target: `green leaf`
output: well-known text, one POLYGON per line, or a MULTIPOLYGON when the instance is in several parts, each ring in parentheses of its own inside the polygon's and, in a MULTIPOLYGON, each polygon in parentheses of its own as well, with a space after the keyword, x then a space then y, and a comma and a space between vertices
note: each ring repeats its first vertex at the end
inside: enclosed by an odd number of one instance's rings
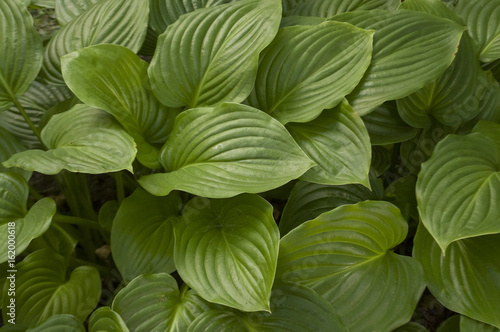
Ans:
POLYGON ((411 216, 413 219, 418 221, 419 217, 415 192, 417 177, 413 175, 408 175, 410 176, 401 177, 394 181, 387 187, 385 191, 384 200, 388 201, 397 206, 400 210, 405 219, 409 220, 411 216))
POLYGON ((31 5, 47 8, 55 8, 55 0, 31 0, 31 5))
POLYGON ((32 17, 26 8, 20 1, 14 0, 0 1, 0 34, 2 38, 0 45, 0 112, 10 107, 16 98, 28 90, 30 84, 36 77, 41 67, 43 47, 39 36, 34 29, 32 17))
POLYGON ((242 0, 219 6, 203 8, 182 16, 159 37, 158 45, 149 70, 153 91, 159 100, 164 104, 171 107, 187 106, 192 107, 217 105, 223 102, 241 102, 250 94, 254 83, 259 53, 271 42, 277 32, 281 15, 280 0, 242 0), (179 56, 181 54, 190 56, 179 56))
MULTIPOLYGON (((437 145, 430 159, 422 165, 422 169, 419 175, 416 188, 416 193, 421 220, 444 252, 448 245, 456 240, 488 234, 500 233, 500 207, 498 203, 500 196, 500 145, 481 132, 477 132, 466 136, 449 135, 437 145)), ((500 132, 500 125, 496 123, 497 133, 500 132)))
MULTIPOLYGON (((17 99, 26 112, 31 120, 36 126, 41 126, 43 117, 46 116, 50 109, 55 106, 71 97, 71 93, 66 86, 55 86, 43 84, 37 81, 33 81, 26 92, 17 99)), ((40 142, 19 111, 17 107, 13 106, 8 110, 0 113, 0 127, 3 127, 13 134, 22 144, 29 148, 40 148, 40 142)), ((67 107, 64 111, 68 109, 67 107)))
POLYGON ((428 330, 423 326, 416 323, 410 322, 392 331, 395 332, 428 332, 428 330))
POLYGON ((456 312, 500 328, 500 301, 500 280, 498 276, 500 272, 500 262, 497 258, 500 254, 500 235, 489 235, 465 239, 454 242, 448 246, 444 255, 439 245, 421 224, 414 240, 413 256, 423 264, 427 286, 436 299, 449 309, 456 312))
POLYGON ((405 122, 416 128, 425 128, 430 127, 434 118, 447 126, 457 126, 470 120, 477 116, 480 111, 480 102, 489 80, 477 60, 477 52, 471 38, 466 35, 461 38, 460 46, 454 61, 448 69, 435 81, 425 86, 416 92, 404 98, 397 101, 399 114, 405 122))
MULTIPOLYGON (((39 250, 29 255, 21 262, 17 264, 16 285, 16 323, 22 324, 32 327, 38 326, 52 316, 60 314, 68 314, 73 315, 82 323, 96 306, 99 300, 101 292, 101 280, 98 272, 95 268, 88 266, 80 266, 67 275, 65 260, 62 256, 55 254, 48 250, 39 250)), ((3 318, 6 322, 6 308, 9 302, 7 294, 9 288, 7 282, 3 289, 4 296, 2 306, 3 318)))
POLYGON ((379 177, 387 171, 388 171, 391 166, 392 160, 392 148, 385 146, 372 146, 372 150, 371 171, 375 177, 379 177))
POLYGON ((443 125, 435 121, 430 128, 425 128, 419 131, 415 137, 402 143, 400 149, 401 158, 404 164, 412 173, 416 175, 420 172, 421 164, 427 160, 431 155, 437 143, 438 143, 448 135, 454 132, 454 128, 443 125))
POLYGON ((223 200, 211 200, 204 198, 194 198, 184 207, 182 220, 174 225, 175 237, 175 246, 174 255, 176 267, 181 278, 202 297, 211 302, 225 305, 245 311, 269 310, 269 301, 275 273, 278 252, 279 232, 273 217, 273 208, 267 201, 256 195, 246 194, 223 200))
POLYGON ((437 330, 437 332, 455 332, 460 331, 460 315, 455 315, 449 318, 441 324, 439 326, 437 330))
POLYGON ((484 62, 491 62, 500 58, 500 0, 460 0, 454 11, 465 20, 468 28, 467 30, 470 36, 479 44, 481 51, 480 56, 480 60, 484 62))
POLYGON ((362 117, 362 119, 370 136, 371 145, 387 145, 406 141, 414 137, 418 132, 418 130, 410 126, 402 120, 398 113, 398 111, 394 104, 390 103, 386 103, 376 108, 373 112, 372 112, 362 117))
POLYGON ((366 187, 361 185, 354 184, 339 186, 330 186, 311 183, 300 181, 294 186, 283 212, 279 224, 280 233, 283 236, 299 225, 307 221, 314 219, 323 213, 331 210, 342 205, 357 203, 366 200, 374 200, 381 199, 383 195, 383 189, 381 184, 374 180, 371 185, 373 192, 366 187))
POLYGON ((27 171, 17 168, 6 168, 1 164, 15 154, 24 151, 25 149, 8 131, 0 127, 0 172, 4 173, 7 172, 17 173, 23 176, 27 182, 31 178, 32 172, 27 171))
POLYGON ((358 86, 348 97, 349 102, 358 113, 362 116, 367 114, 386 101, 405 97, 438 78, 453 61, 464 28, 453 22, 445 19, 441 19, 424 13, 406 10, 399 10, 392 12, 380 10, 371 10, 346 13, 335 16, 332 20, 350 23, 362 28, 376 30, 374 36, 372 61, 365 75, 358 86))
POLYGON ((500 328, 495 327, 478 321, 470 318, 466 316, 461 316, 460 321, 460 331, 467 332, 465 331, 486 332, 499 332, 500 328))
POLYGON ((477 125, 473 128, 472 132, 479 132, 483 134, 489 138, 489 139, 493 140, 499 149, 500 149, 500 124, 488 121, 479 121, 477 125))
POLYGON ((141 47, 146 34, 148 20, 149 6, 148 0, 108 0, 101 1, 87 10, 70 22, 59 29, 51 39, 45 49, 44 59, 41 74, 47 81, 53 84, 62 85, 64 81, 61 72, 60 58, 69 53, 88 46, 100 44, 115 44, 123 46, 137 52, 141 47))
POLYGON ((215 309, 202 313, 189 327, 188 332, 222 332, 245 331, 280 332, 305 332, 328 331, 343 332, 347 330, 340 321, 330 304, 309 288, 299 284, 291 283, 278 283, 273 289, 271 300, 271 313, 259 312, 246 313, 225 308, 215 309))
POLYGON ((182 332, 186 331, 190 323, 203 312, 207 311, 213 307, 213 305, 205 301, 196 294, 193 290, 188 290, 184 285, 179 292, 176 280, 171 276, 165 273, 149 275, 143 275, 134 279, 117 294, 113 302, 111 309, 115 312, 120 315, 123 320, 131 331, 153 331, 182 332))
POLYGON ((58 23, 62 26, 68 23, 92 7, 92 6, 101 1, 102 0, 77 0, 79 1, 71 0, 55 0, 55 12, 58 23))
POLYGON ((352 205, 341 206, 297 227, 281 239, 277 273, 277 278, 298 282, 310 287, 332 304, 344 324, 352 331, 388 331, 408 322, 425 287, 422 268, 418 262, 412 258, 395 254, 390 250, 405 239, 409 227, 396 207, 386 202, 366 201, 352 205))
POLYGON ((80 320, 76 317, 72 315, 66 314, 60 314, 49 317, 43 324, 36 327, 27 329, 26 332, 85 332, 86 330, 84 326, 80 320))
POLYGON ((89 332, 109 331, 118 332, 129 332, 129 330, 122 318, 115 312, 108 307, 102 307, 93 312, 90 318, 89 323, 89 332))
POLYGON ((133 172, 132 163, 135 158, 136 151, 133 139, 115 122, 113 118, 101 110, 80 104, 66 112, 53 116, 42 132, 42 140, 49 149, 48 151, 36 150, 30 150, 18 153, 2 164, 8 167, 17 167, 46 174, 56 174, 65 169, 74 172, 97 174, 111 172, 125 169, 133 172))
POLYGON ((451 9, 450 7, 446 5, 443 1, 439 0, 406 0, 398 7, 401 9, 407 9, 426 13, 442 18, 448 19, 453 21, 461 25, 465 25, 464 21, 455 13, 451 9))
POLYGON ((345 12, 349 12, 357 10, 371 10, 375 9, 396 10, 401 3, 400 0, 308 0, 299 4, 293 9, 287 12, 287 15, 312 16, 328 18, 345 12))
POLYGON ((373 32, 360 29, 349 24, 334 22, 325 22, 318 25, 308 26, 294 26, 281 29, 272 43, 261 55, 254 90, 248 99, 249 104, 268 113, 284 124, 288 122, 308 122, 319 116, 323 109, 333 108, 341 102, 343 98, 353 90, 359 82, 369 65, 372 50, 373 32))
POLYGON ((283 17, 280 24, 280 28, 284 28, 292 26, 301 25, 317 25, 323 23, 327 21, 327 19, 318 17, 306 16, 285 16, 287 17, 283 17))
POLYGON ((361 119, 345 101, 336 108, 323 111, 321 115, 314 120, 305 124, 295 123, 290 123, 286 127, 299 146, 317 165, 306 172, 300 179, 310 182, 331 185, 340 185, 357 183, 370 187, 368 175, 370 167, 371 155, 370 137, 361 119))
POLYGON ((165 31, 167 27, 179 19, 180 16, 202 8, 211 7, 231 2, 237 0, 149 0, 150 4, 150 24, 154 30, 161 34, 165 31))
POLYGON ((175 189, 189 192, 201 196, 215 198, 227 198, 243 193, 259 193, 279 187, 292 180, 297 178, 314 165, 307 157, 280 123, 265 113, 248 106, 230 103, 226 103, 214 108, 202 108, 185 111, 176 118, 173 131, 162 150, 160 161, 168 173, 148 175, 141 178, 139 182, 145 189, 155 195, 166 195, 175 189))
POLYGON ((142 274, 150 274, 163 272, 168 273, 175 271, 174 256, 174 235, 173 226, 176 219, 180 216, 181 200, 177 194, 173 193, 166 197, 153 196, 140 188, 123 201, 114 219, 111 234, 111 247, 114 261, 125 281, 129 281, 142 274))
POLYGON ((26 204, 28 198, 29 190, 28 184, 24 178, 20 175, 15 173, 0 173, 0 234, 5 234, 0 239, 0 247, 5 249, 0 254, 0 263, 12 260, 26 249, 32 240, 41 235, 49 228, 52 218, 56 211, 56 206, 53 200, 47 197, 42 199, 33 205, 29 211, 27 211, 26 204), (13 234, 12 238, 8 237, 13 234))
POLYGON ((130 50, 122 46, 106 44, 88 47, 64 56, 61 60, 63 74, 65 81, 78 98, 88 105, 102 109, 113 115, 134 138, 138 146, 138 159, 146 166, 152 168, 159 168, 158 157, 158 149, 153 145, 156 143, 163 144, 167 139, 179 110, 169 109, 161 105, 155 98, 151 92, 147 72, 148 64, 142 60, 130 50))
POLYGON ((42 249, 49 249, 58 254, 68 259, 72 256, 74 250, 78 242, 78 240, 63 228, 56 223, 52 223, 48 229, 40 236, 36 238, 31 242, 30 246, 30 250, 34 251, 42 249))

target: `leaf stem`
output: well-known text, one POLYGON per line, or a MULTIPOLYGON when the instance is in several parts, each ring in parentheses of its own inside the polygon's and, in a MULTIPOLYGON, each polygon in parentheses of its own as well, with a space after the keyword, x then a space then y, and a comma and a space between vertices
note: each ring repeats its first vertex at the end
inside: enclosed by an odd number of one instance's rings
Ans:
POLYGON ((121 172, 119 172, 115 174, 115 179, 117 196, 117 200, 119 205, 122 203, 125 197, 125 191, 124 186, 123 173, 121 172))
POLYGON ((36 126, 32 121, 27 113, 25 109, 20 103, 16 97, 12 97, 12 100, 22 116, 26 122, 38 139, 45 150, 47 150, 47 148, 43 142, 41 137, 41 133, 36 126))
POLYGON ((101 228, 98 222, 88 219, 78 217, 63 215, 58 214, 54 215, 53 219, 56 223, 60 223, 69 224, 85 227, 96 230, 100 230, 101 228))

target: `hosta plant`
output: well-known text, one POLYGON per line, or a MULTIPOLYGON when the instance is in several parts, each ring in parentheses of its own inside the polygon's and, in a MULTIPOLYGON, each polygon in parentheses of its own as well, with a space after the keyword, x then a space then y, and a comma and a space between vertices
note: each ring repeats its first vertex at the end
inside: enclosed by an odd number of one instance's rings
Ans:
POLYGON ((500 331, 500 86, 500 0, 100 0, 4 0, 0 2, 0 272, 3 331, 347 331, 437 331, 492 331, 500 331), (41 35, 35 28, 30 9, 50 8, 59 26, 54 33, 41 35), (440 307, 441 315, 428 315, 440 307))

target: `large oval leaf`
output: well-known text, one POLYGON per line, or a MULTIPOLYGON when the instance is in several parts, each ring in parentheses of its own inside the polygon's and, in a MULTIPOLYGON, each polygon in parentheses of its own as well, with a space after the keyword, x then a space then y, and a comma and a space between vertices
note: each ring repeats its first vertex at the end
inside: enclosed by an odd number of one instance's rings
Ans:
POLYGON ((125 169, 133 172, 132 163, 135 158, 136 151, 134 141, 115 121, 112 117, 103 111, 79 103, 69 111, 53 116, 42 132, 42 140, 49 149, 48 151, 36 150, 29 150, 16 154, 3 164, 8 167, 17 167, 46 174, 57 174, 63 169, 75 172, 94 174, 106 173, 125 169))
POLYGON ((277 277, 302 283, 315 290, 332 305, 348 329, 354 331, 389 331, 409 321, 417 303, 425 287, 422 268, 418 262, 410 257, 397 255, 390 250, 405 239, 408 228, 407 224, 396 207, 386 202, 365 201, 360 203, 339 207, 297 227, 281 239, 277 273, 277 277))
POLYGON ((323 213, 331 210, 342 205, 352 204, 367 200, 377 200, 382 199, 383 193, 382 185, 376 180, 371 183, 373 192, 364 186, 355 184, 339 186, 330 186, 311 183, 300 181, 295 185, 292 191, 285 207, 279 223, 279 228, 282 236, 286 234, 290 231, 304 222, 314 219, 323 213))
POLYGON ((182 220, 175 224, 175 247, 174 256, 177 269, 183 280, 201 296, 210 302, 222 304, 245 311, 269 310, 269 301, 275 273, 278 252, 279 232, 273 217, 273 207, 260 196, 247 194, 224 200, 210 200, 202 198, 194 198, 184 207, 182 220))
POLYGON ((350 93, 360 81, 370 62, 373 31, 368 31, 357 28, 349 24, 334 22, 325 22, 318 25, 304 26, 294 26, 281 29, 272 43, 262 54, 255 84, 255 88, 249 98, 249 104, 268 113, 284 124, 288 122, 305 122, 310 121, 317 117, 323 109, 332 108, 341 102, 344 96, 350 93))
POLYGON ((210 7, 231 2, 237 0, 150 0, 150 24, 154 30, 160 34, 164 32, 168 26, 178 20, 180 16, 202 8, 210 7))
POLYGON ((293 123, 288 124, 286 128, 301 148, 317 165, 306 172, 300 179, 310 182, 331 185, 340 185, 357 183, 370 187, 368 175, 370 167, 371 155, 370 138, 361 118, 352 110, 348 103, 344 101, 336 108, 323 111, 321 115, 314 120, 305 124, 293 123))
POLYGON ((14 0, 0 1, 0 35, 2 39, 0 46, 0 111, 7 109, 11 106, 16 97, 22 94, 28 89, 30 84, 37 76, 41 66, 43 48, 41 40, 33 26, 33 21, 32 17, 26 8, 20 1, 14 0))
POLYGON ((7 172, 17 173, 23 176, 27 181, 31 178, 32 172, 27 171, 17 168, 6 168, 1 164, 15 154, 24 151, 25 149, 9 132, 4 129, 0 127, 0 172, 4 173, 7 172))
POLYGON ((476 320, 470 318, 466 316, 461 316, 460 319, 460 331, 467 332, 467 331, 484 332, 499 332, 500 328, 497 328, 491 325, 486 324, 476 320))
POLYGON ((245 331, 276 332, 308 332, 329 331, 342 332, 347 330, 340 321, 330 304, 308 287, 294 283, 278 283, 273 289, 271 300, 271 313, 259 312, 246 313, 225 308, 215 309, 202 313, 189 327, 188 332, 222 332, 245 331))
POLYGON ((417 128, 430 127, 434 118, 447 126, 457 126, 474 118, 480 111, 480 102, 488 82, 487 77, 477 60, 477 52, 472 40, 468 35, 463 35, 457 55, 451 66, 436 80, 416 92, 404 98, 397 101, 399 113, 405 122, 417 128))
POLYGON ((71 0, 55 0, 55 12, 58 23, 62 26, 68 23, 89 9, 95 4, 103 0, 77 0, 79 1, 71 0))
POLYGON ((101 307, 92 313, 92 315, 89 320, 89 332, 111 331, 114 332, 129 332, 129 330, 122 318, 115 312, 108 307, 101 307))
POLYGON ((398 113, 398 109, 392 101, 391 103, 386 103, 378 107, 372 112, 362 117, 366 128, 369 134, 371 143, 373 145, 387 145, 402 142, 411 139, 417 134, 418 130, 410 126, 402 120, 398 113))
MULTIPOLYGON (((43 84, 37 81, 33 81, 26 92, 17 99, 25 110, 31 121, 40 128, 43 116, 46 116, 51 108, 68 99, 72 96, 70 90, 65 86, 55 86, 43 84)), ((6 129, 10 132, 24 145, 29 148, 41 148, 40 142, 21 114, 16 106, 12 106, 10 109, 0 113, 0 126, 6 129)))
POLYGON ((306 156, 283 126, 279 122, 263 112, 244 105, 226 103, 214 108, 202 108, 185 111, 177 117, 172 133, 162 150, 160 161, 169 173, 144 176, 139 181, 144 188, 155 195, 166 195, 175 189, 189 192, 200 196, 216 198, 227 198, 243 193, 259 193, 279 187, 291 180, 297 178, 314 165, 306 156))
POLYGON ((107 43, 121 45, 130 49, 135 52, 139 51, 145 38, 148 20, 149 6, 148 1, 140 0, 110 0, 101 1, 61 28, 50 40, 45 50, 43 65, 41 73, 46 80, 53 84, 64 84, 60 66, 60 58, 65 55, 81 48, 93 45, 107 43))
POLYGON ((186 331, 191 322, 202 313, 213 308, 213 305, 205 301, 196 294, 193 290, 189 290, 184 284, 179 292, 176 280, 171 276, 165 273, 144 275, 138 277, 133 280, 116 295, 112 305, 112 310, 120 315, 123 320, 131 331, 153 331, 182 332, 186 331))
POLYGON ((73 315, 65 314, 59 314, 50 317, 42 324, 36 327, 27 329, 26 332, 85 332, 86 330, 84 326, 80 320, 73 315))
POLYGON ((407 10, 399 10, 392 12, 379 10, 346 13, 335 16, 333 20, 351 23, 362 28, 375 30, 372 61, 365 75, 358 86, 348 97, 349 102, 360 115, 366 115, 387 100, 403 98, 438 78, 452 62, 464 28, 449 20, 439 18, 424 13, 407 10))
POLYGON ((500 0, 460 0, 454 11, 465 19, 468 28, 467 31, 472 38, 477 41, 481 50, 480 57, 481 61, 490 62, 500 58, 500 0))
POLYGON ((420 225, 415 236, 413 253, 414 257, 422 263, 428 288, 437 299, 441 303, 451 310, 465 315, 500 328, 500 304, 498 300, 500 296, 500 260, 496 259, 500 256, 500 235, 490 235, 460 240, 452 243, 448 246, 444 254, 438 244, 424 227, 420 225))
POLYGON ((111 248, 114 260, 123 278, 129 281, 142 274, 150 274, 163 272, 168 273, 175 271, 174 258, 174 239, 173 224, 180 214, 182 203, 178 195, 173 193, 166 197, 153 196, 140 188, 123 201, 114 219, 111 234, 111 248))
POLYGON ((308 16, 312 16, 328 18, 345 12, 349 12, 357 10, 365 10, 380 9, 393 10, 397 9, 400 4, 400 0, 309 0, 301 3, 291 10, 287 12, 287 15, 308 16))
MULTIPOLYGON (((422 222, 444 251, 449 244, 457 240, 481 235, 499 233, 500 207, 498 203, 500 199, 500 142, 496 142, 479 132, 464 136, 450 135, 437 145, 430 159, 422 165, 422 169, 418 178, 416 190, 418 205, 422 222)), ((500 131, 500 125, 496 124, 497 136, 500 131)))
POLYGON ((174 120, 179 110, 169 109, 160 104, 151 93, 147 72, 148 64, 142 60, 130 50, 122 46, 105 44, 88 47, 67 55, 61 59, 62 70, 65 81, 78 98, 88 105, 103 109, 114 116, 133 137, 138 145, 138 157, 141 162, 152 168, 159 168, 158 157, 158 149, 150 144, 158 143, 163 144, 166 140, 173 126, 174 120))
POLYGON ((225 102, 241 102, 251 93, 257 68, 258 55, 272 40, 276 34, 281 16, 281 5, 279 0, 242 0, 219 6, 204 8, 182 16, 159 37, 156 51, 149 70, 153 91, 160 101, 168 106, 174 107, 187 106, 191 107, 216 105, 225 102))
MULTIPOLYGON (((64 258, 47 250, 39 250, 29 255, 17 265, 16 284, 16 323, 32 327, 37 326, 46 321, 49 317, 59 314, 70 314, 75 316, 82 323, 96 306, 99 300, 101 292, 101 280, 98 272, 94 267, 86 266, 81 266, 72 271, 68 278, 64 258)), ((6 322, 6 308, 10 301, 7 295, 9 287, 7 282, 3 289, 2 311, 6 322)))
POLYGON ((33 239, 43 234, 49 227, 56 210, 55 202, 50 198, 44 198, 33 205, 29 211, 27 211, 26 204, 29 192, 29 187, 27 182, 21 175, 14 173, 0 173, 0 232, 5 235, 0 238, 0 247, 5 249, 0 254, 0 263, 8 261, 15 262, 15 257, 22 253, 28 246, 33 239))

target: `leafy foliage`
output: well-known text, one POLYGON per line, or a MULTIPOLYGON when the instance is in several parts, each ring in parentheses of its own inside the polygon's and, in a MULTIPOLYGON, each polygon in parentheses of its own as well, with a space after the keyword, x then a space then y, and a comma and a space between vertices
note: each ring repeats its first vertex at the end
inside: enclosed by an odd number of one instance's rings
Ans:
POLYGON ((457 314, 439 326, 439 331, 499 331, 500 265, 500 83, 500 0, 162 0, 4 0, 0 4, 0 276, 3 331, 315 331, 436 331, 440 322, 425 321, 428 298, 446 309, 446 316, 457 314), (51 37, 38 34, 29 11, 36 7, 52 8, 60 28, 51 37))

